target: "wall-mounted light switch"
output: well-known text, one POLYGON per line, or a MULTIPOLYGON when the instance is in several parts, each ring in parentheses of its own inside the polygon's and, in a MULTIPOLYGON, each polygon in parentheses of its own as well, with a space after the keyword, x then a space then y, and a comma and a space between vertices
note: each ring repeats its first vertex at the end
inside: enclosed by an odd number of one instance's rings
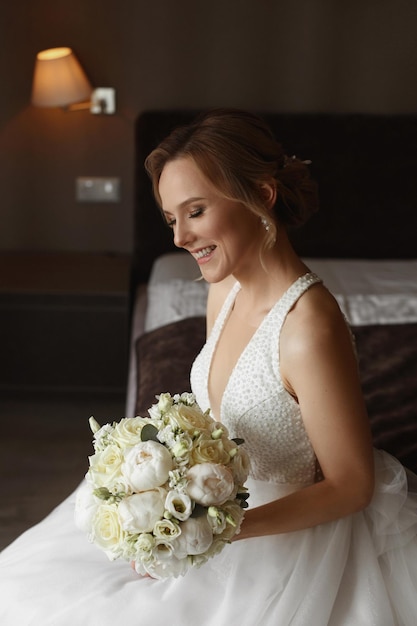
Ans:
POLYGON ((77 202, 88 202, 92 203, 111 202, 120 202, 120 178, 116 177, 76 177, 76 198, 77 202))

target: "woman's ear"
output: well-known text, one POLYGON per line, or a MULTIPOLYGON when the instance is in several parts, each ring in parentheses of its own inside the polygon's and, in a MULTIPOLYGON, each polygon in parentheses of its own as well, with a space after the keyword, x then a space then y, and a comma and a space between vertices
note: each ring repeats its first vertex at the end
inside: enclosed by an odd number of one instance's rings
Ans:
POLYGON ((270 183, 261 183, 260 187, 261 193, 266 205, 266 207, 269 211, 273 207, 276 201, 277 195, 276 185, 274 181, 270 183))

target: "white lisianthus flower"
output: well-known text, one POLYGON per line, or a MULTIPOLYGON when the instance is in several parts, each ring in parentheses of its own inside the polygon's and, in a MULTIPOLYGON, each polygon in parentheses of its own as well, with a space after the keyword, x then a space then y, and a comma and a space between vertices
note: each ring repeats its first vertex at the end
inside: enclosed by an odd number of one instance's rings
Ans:
POLYGON ((163 516, 165 508, 166 491, 163 489, 154 489, 129 496, 123 499, 119 505, 118 510, 121 527, 126 531, 133 533, 151 533, 155 525, 163 516))
POLYGON ((166 447, 157 442, 151 440, 139 443, 128 451, 121 469, 123 475, 131 486, 134 491, 145 491, 154 489, 163 485, 168 479, 169 471, 173 469, 173 461, 170 453, 166 447))
POLYGON ((180 521, 184 521, 189 518, 192 512, 192 503, 191 498, 187 494, 178 492, 173 490, 169 491, 165 503, 165 507, 168 513, 180 521))
POLYGON ((210 524, 213 534, 221 534, 225 530, 226 526, 226 513, 221 509, 217 507, 211 506, 208 509, 208 520, 210 524))
POLYGON ((181 534, 172 543, 175 555, 179 558, 183 558, 189 555, 196 555, 203 554, 211 545, 213 540, 213 536, 211 528, 206 516, 194 518, 190 518, 181 524, 181 534))
POLYGON ((76 526, 85 533, 90 534, 92 526, 92 521, 99 505, 98 501, 94 495, 91 486, 86 482, 84 482, 77 491, 76 498, 74 516, 76 526))
POLYGON ((229 541, 236 535, 239 534, 241 525, 244 517, 244 509, 241 508, 240 505, 232 501, 228 501, 222 508, 223 512, 226 517, 226 525, 223 531, 219 536, 222 540, 229 541))
POLYGON ((202 463, 193 466, 188 470, 187 475, 188 482, 187 487, 187 492, 191 499, 204 506, 219 505, 225 502, 231 495, 235 489, 234 481, 232 473, 228 468, 220 464, 208 463, 202 463))
POLYGON ((110 560, 114 560, 119 557, 122 551, 121 547, 125 538, 125 534, 120 524, 117 508, 117 504, 103 504, 98 506, 92 521, 92 530, 91 537, 93 542, 103 549, 110 560))
POLYGON ((178 524, 170 520, 165 519, 157 521, 153 529, 153 534, 157 541, 160 540, 169 542, 177 537, 181 534, 181 530, 178 524))
POLYGON ((117 445, 108 445, 102 450, 89 457, 90 468, 87 473, 87 480, 95 485, 96 488, 102 487, 106 487, 113 492, 115 483, 120 481, 120 473, 123 461, 123 453, 117 445))

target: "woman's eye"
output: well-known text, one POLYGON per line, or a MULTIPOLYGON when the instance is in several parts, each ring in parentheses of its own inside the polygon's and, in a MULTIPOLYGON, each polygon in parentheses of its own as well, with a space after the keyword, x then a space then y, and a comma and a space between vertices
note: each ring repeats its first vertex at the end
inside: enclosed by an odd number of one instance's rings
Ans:
POLYGON ((175 224, 175 219, 169 219, 171 220, 166 220, 166 225, 172 229, 175 224))
POLYGON ((194 218, 200 216, 203 212, 203 208, 200 208, 200 207, 191 211, 189 215, 190 218, 194 218))

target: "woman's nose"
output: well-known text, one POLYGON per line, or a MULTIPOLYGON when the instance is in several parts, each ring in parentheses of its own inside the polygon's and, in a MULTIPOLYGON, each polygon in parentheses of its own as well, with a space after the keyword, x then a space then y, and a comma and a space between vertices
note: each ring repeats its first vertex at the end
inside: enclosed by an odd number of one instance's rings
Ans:
POLYGON ((191 236, 190 231, 186 223, 182 220, 177 220, 174 227, 174 244, 178 247, 184 247, 189 241, 191 236))

